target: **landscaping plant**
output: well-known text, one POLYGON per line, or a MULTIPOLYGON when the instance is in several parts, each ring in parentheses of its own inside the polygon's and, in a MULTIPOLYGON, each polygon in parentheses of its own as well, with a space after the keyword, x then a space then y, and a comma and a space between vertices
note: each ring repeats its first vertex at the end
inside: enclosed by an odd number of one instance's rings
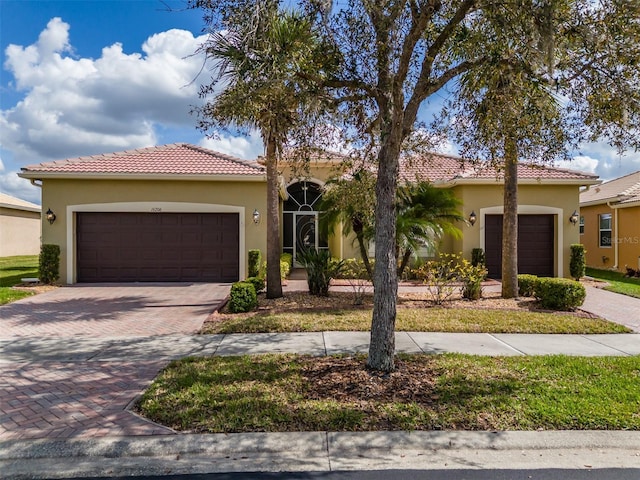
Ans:
POLYGON ((251 249, 248 253, 248 277, 257 277, 260 275, 261 263, 261 251, 258 249, 251 249))
POLYGON ((59 279, 60 251, 59 245, 49 244, 42 244, 39 259, 39 278, 42 283, 51 284, 59 279))
POLYGON ((303 265, 307 273, 307 278, 309 291, 312 295, 327 296, 331 279, 336 277, 340 272, 343 267, 344 261, 332 259, 329 250, 323 250, 309 249, 300 252, 297 257, 298 261, 303 265))
POLYGON ((578 281, 585 275, 586 271, 586 251, 584 245, 580 244, 572 244, 570 247, 571 251, 570 256, 570 273, 573 279, 578 281))
POLYGON ((584 286, 578 282, 569 279, 559 278, 539 278, 535 288, 535 295, 539 300, 542 307, 555 310, 572 310, 582 305, 586 297, 586 291, 584 286))
POLYGON ((257 307, 257 296, 255 288, 253 284, 249 282, 236 282, 232 284, 230 293, 229 306, 229 310, 233 313, 241 313, 251 311, 257 307))

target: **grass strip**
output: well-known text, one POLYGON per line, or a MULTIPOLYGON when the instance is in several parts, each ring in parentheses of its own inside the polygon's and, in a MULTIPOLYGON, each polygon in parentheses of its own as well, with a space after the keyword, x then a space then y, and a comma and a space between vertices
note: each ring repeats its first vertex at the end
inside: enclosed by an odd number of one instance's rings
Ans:
MULTIPOLYGON (((397 309, 396 331, 480 333, 526 333, 585 334, 626 333, 630 332, 629 328, 605 320, 581 317, 567 314, 534 312, 528 311, 455 308, 432 308, 407 308, 397 309)), ((354 309, 353 310, 309 311, 300 311, 271 314, 258 314, 251 316, 223 316, 219 322, 208 323, 202 333, 268 333, 334 331, 369 331, 371 326, 371 309, 354 309)))
POLYGON ((29 277, 38 277, 38 255, 31 256, 22 256, 0 257, 0 306, 22 298, 32 295, 32 292, 28 292, 12 289, 11 287, 20 283, 22 278, 29 277))
POLYGON ((576 357, 554 356, 510 357, 482 357, 455 354, 399 356, 395 373, 383 375, 368 371, 364 365, 365 357, 317 357, 286 355, 192 358, 175 361, 164 370, 143 395, 138 405, 140 413, 155 421, 181 431, 202 432, 432 430, 436 429, 493 430, 576 429, 640 429, 640 357, 576 357))
POLYGON ((638 298, 640 298, 640 278, 635 278, 625 277, 624 274, 615 271, 587 268, 586 274, 591 277, 608 282, 611 285, 604 288, 606 290, 638 298))

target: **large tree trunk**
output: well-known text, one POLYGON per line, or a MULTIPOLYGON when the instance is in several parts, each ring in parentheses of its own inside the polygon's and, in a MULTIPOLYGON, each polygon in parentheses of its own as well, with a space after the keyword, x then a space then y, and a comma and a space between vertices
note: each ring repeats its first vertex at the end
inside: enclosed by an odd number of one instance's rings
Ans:
POLYGON ((266 294, 267 298, 279 298, 283 296, 280 272, 280 253, 281 248, 280 241, 278 180, 277 161, 276 151, 277 147, 272 135, 267 138, 266 153, 267 185, 267 263, 266 294))
POLYGON ((504 187, 504 202, 502 256, 502 298, 514 298, 518 296, 518 265, 517 261, 518 251, 517 241, 518 233, 518 221, 517 217, 518 201, 518 164, 517 143, 515 139, 506 137, 504 147, 505 152, 504 187))
POLYGON ((370 368, 380 371, 389 372, 394 370, 396 303, 398 286, 396 248, 396 200, 397 180, 399 169, 399 157, 401 142, 401 131, 395 132, 392 129, 387 140, 380 150, 376 186, 376 196, 375 223, 376 227, 375 242, 374 291, 374 303, 369 352, 367 364, 370 368))

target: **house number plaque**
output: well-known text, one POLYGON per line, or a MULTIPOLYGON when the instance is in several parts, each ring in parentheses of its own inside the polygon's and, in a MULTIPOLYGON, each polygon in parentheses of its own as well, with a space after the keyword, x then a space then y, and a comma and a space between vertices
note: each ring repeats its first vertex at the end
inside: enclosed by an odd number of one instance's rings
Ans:
POLYGON ((154 213, 158 213, 162 211, 162 209, 158 207, 153 207, 155 208, 151 208, 151 212, 154 213))

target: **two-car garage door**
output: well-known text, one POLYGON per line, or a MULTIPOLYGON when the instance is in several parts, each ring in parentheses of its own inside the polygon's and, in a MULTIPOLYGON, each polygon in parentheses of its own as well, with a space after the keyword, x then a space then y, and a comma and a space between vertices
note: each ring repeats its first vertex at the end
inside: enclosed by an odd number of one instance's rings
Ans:
POLYGON ((76 225, 77 275, 78 282, 230 282, 239 280, 239 215, 235 213, 162 213, 78 212, 76 225))

